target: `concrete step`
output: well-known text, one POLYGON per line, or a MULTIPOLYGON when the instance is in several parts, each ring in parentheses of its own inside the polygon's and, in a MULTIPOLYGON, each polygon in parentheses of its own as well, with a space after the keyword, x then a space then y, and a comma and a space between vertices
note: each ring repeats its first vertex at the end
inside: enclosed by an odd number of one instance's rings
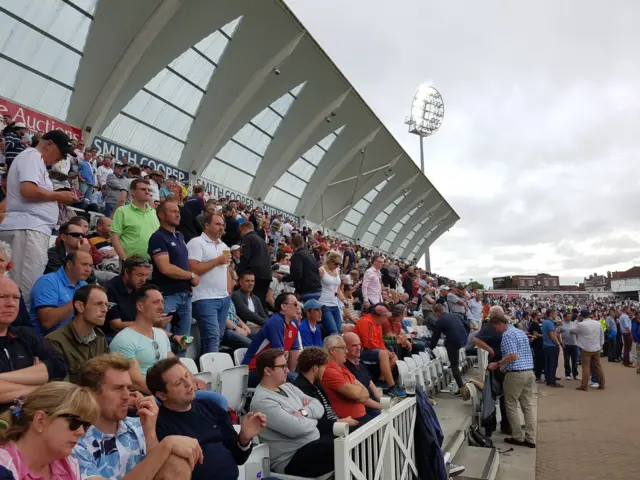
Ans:
POLYGON ((498 450, 495 448, 490 448, 473 447, 465 444, 459 448, 451 463, 464 466, 466 470, 455 479, 457 480, 495 480, 498 472, 500 459, 498 450))

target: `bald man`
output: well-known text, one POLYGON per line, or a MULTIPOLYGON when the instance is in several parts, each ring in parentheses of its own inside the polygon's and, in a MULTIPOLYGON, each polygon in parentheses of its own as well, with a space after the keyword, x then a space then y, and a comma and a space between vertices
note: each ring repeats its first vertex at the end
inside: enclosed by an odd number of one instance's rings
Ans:
POLYGON ((360 355, 362 348, 360 337, 354 333, 350 332, 343 334, 343 339, 346 346, 346 360, 344 365, 355 377, 358 381, 368 389, 370 400, 365 405, 368 415, 374 417, 378 415, 383 407, 380 405, 381 395, 380 390, 375 386, 370 373, 365 364, 360 361, 360 355))
POLYGON ((30 327, 13 327, 12 323, 16 320, 19 311, 20 293, 16 284, 7 277, 0 277, 0 343, 4 345, 4 355, 0 355, 0 411, 6 410, 13 402, 17 398, 27 395, 41 385, 53 380, 63 380, 67 374, 67 368, 64 358, 52 348, 44 343, 43 339, 30 327))

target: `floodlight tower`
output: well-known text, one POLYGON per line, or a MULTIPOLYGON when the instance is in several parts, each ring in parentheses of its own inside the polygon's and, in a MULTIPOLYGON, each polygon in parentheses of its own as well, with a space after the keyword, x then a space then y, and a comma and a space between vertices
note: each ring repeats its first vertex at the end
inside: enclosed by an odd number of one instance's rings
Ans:
POLYGON ((423 175, 425 170, 424 159, 424 148, 423 143, 425 138, 434 134, 440 127, 442 123, 444 115, 444 105, 442 97, 438 90, 432 86, 425 85, 421 85, 416 93, 412 102, 411 112, 410 116, 406 118, 405 122, 409 127, 409 133, 417 134, 420 138, 420 165, 423 175))

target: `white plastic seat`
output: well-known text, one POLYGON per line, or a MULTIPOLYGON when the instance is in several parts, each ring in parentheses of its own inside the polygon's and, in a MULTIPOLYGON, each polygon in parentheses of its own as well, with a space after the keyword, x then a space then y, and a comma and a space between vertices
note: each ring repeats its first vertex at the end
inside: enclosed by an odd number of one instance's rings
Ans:
POLYGON ((411 372, 409 367, 404 360, 399 360, 395 363, 398 370, 400 384, 406 389, 407 393, 410 393, 415 390, 415 376, 411 372))
POLYGON ((422 356, 418 354, 414 354, 412 357, 416 363, 418 367, 421 380, 421 385, 425 391, 429 391, 431 387, 431 379, 427 364, 425 362, 422 356))
POLYGON ((200 370, 203 372, 207 372, 211 374, 212 390, 220 392, 220 374, 225 370, 234 367, 233 361, 230 355, 226 353, 217 352, 205 353, 200 358, 200 370))
POLYGON ((438 376, 435 361, 431 359, 430 355, 425 352, 420 352, 419 355, 421 357, 426 368, 425 373, 429 380, 429 387, 432 394, 437 393, 438 389, 438 376))
POLYGON ((242 365, 233 367, 223 370, 220 374, 219 380, 220 386, 220 392, 227 400, 230 406, 237 412, 242 412, 245 404, 247 389, 249 369, 247 365, 242 365))
POLYGON ((241 365, 247 350, 249 350, 246 348, 239 348, 235 350, 233 354, 234 360, 236 366, 241 365))
POLYGON ((193 359, 184 357, 186 358, 181 358, 181 362, 188 368, 191 373, 195 375, 195 374, 199 373, 198 367, 193 359))

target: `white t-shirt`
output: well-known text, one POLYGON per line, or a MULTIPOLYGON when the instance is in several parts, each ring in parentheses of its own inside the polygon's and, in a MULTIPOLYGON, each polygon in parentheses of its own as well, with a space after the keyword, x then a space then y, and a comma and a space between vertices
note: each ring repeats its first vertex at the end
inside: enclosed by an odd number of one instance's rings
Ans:
MULTIPOLYGON (((200 280, 199 285, 193 288, 193 294, 192 301, 208 299, 218 299, 225 298, 229 296, 227 289, 227 265, 219 265, 200 276, 200 280)), ((204 233, 201 236, 191 239, 187 245, 189 259, 201 262, 207 262, 216 258, 223 254, 223 250, 228 248, 226 244, 219 239, 216 243, 204 233)))
POLYGON ((58 162, 54 165, 53 164, 52 170, 53 170, 57 171, 66 175, 68 175, 71 168, 71 160, 69 155, 63 159, 58 162))
POLYGON ((7 193, 6 216, 0 227, 0 231, 19 230, 34 230, 50 235, 58 220, 58 207, 57 202, 29 202, 20 195, 20 182, 31 182, 46 190, 53 191, 53 186, 41 155, 35 148, 28 147, 15 158, 7 178, 7 193))
POLYGON ((160 195, 159 188, 158 184, 154 181, 150 179, 150 185, 152 201, 160 201, 160 195))
POLYGON ((107 178, 108 175, 113 173, 113 169, 108 167, 103 166, 99 166, 97 170, 97 175, 100 185, 102 185, 106 184, 107 178))
POLYGON ((292 231, 293 227, 290 223, 286 222, 282 227, 282 231, 283 235, 287 237, 291 237, 292 235, 292 231))

